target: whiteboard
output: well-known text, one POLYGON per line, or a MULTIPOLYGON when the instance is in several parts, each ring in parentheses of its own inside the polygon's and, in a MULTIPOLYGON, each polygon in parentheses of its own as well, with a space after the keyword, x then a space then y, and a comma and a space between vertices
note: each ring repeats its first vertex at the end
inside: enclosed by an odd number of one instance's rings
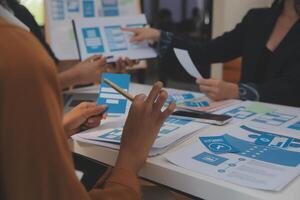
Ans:
POLYGON ((60 60, 78 60, 79 58, 73 29, 72 24, 72 19, 92 19, 97 18, 103 16, 122 16, 135 15, 141 13, 140 0, 45 0, 46 26, 45 24, 47 40, 50 45, 56 56, 60 60))

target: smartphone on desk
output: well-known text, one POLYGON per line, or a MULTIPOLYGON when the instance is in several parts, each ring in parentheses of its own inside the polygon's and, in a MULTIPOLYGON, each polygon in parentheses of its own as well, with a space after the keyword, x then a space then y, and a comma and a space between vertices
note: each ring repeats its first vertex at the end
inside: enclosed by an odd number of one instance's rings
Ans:
POLYGON ((173 115, 191 119, 191 118, 198 122, 212 124, 222 126, 220 125, 224 125, 228 123, 232 120, 232 117, 227 115, 220 115, 203 112, 197 112, 189 111, 180 110, 173 112, 172 116, 173 115))

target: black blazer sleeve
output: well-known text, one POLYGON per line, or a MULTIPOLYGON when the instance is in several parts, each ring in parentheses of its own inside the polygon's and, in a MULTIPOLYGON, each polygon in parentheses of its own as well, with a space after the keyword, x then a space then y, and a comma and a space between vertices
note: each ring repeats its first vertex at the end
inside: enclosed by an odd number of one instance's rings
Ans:
POLYGON ((196 42, 190 39, 185 38, 173 37, 172 43, 172 47, 174 47, 188 50, 191 56, 193 61, 197 64, 200 71, 201 71, 201 66, 206 66, 209 64, 219 62, 224 62, 229 61, 235 58, 242 56, 243 47, 245 39, 245 36, 247 28, 247 21, 251 12, 250 10, 247 15, 243 19, 232 31, 227 32, 220 36, 208 42, 196 42))

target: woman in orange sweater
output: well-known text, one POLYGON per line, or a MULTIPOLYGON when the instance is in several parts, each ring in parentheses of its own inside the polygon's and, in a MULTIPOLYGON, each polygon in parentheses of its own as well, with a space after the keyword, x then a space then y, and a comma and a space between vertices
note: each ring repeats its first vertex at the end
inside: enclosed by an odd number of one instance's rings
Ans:
MULTIPOLYGON (((128 118, 124 127, 120 151, 115 167, 109 177, 105 180, 100 188, 94 188, 91 192, 87 193, 76 176, 70 151, 68 147, 66 134, 62 124, 63 119, 62 102, 55 64, 34 36, 27 31, 17 26, 10 17, 3 18, 0 11, 0 121, 0 199, 8 200, 29 199, 27 200, 44 199, 54 200, 67 199, 77 200, 94 199, 140 199, 139 183, 137 178, 137 174, 144 162, 160 128, 165 120, 175 108, 175 104, 170 104, 166 111, 160 112, 168 94, 162 89, 162 83, 156 83, 148 96, 142 95, 136 96, 130 110, 128 118)), ((78 125, 86 122, 81 120, 78 125)))

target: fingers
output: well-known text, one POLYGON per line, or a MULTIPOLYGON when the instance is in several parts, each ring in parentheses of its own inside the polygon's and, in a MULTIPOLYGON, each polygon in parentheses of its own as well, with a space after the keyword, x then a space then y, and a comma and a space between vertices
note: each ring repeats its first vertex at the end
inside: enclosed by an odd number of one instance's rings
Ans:
POLYGON ((130 38, 130 42, 133 43, 138 42, 136 43, 144 41, 145 39, 142 35, 138 34, 135 35, 130 38))
POLYGON ((83 61, 85 62, 95 62, 96 61, 105 58, 101 55, 94 55, 90 57, 88 57, 88 58, 83 61))
POLYGON ((167 100, 168 96, 168 94, 165 90, 161 90, 154 105, 154 109, 159 110, 161 110, 163 106, 164 105, 166 100, 167 100))
POLYGON ((107 64, 106 57, 102 56, 97 59, 93 61, 98 64, 100 66, 105 66, 107 64))
POLYGON ((124 31, 136 33, 138 32, 139 28, 121 28, 122 31, 124 31))
POLYGON ((90 128, 96 127, 99 126, 102 119, 102 116, 98 116, 100 115, 94 117, 90 117, 84 124, 84 126, 86 126, 90 128))
POLYGON ((122 58, 121 57, 117 59, 119 60, 116 61, 116 68, 117 72, 120 72, 123 66, 125 69, 126 66, 124 65, 126 65, 122 58))
POLYGON ((143 30, 143 28, 123 28, 120 30, 124 31, 131 32, 135 34, 130 38, 130 42, 132 43, 136 42, 140 42, 144 40, 144 39, 141 33, 141 30, 143 30))
POLYGON ((172 102, 173 103, 170 103, 168 107, 162 112, 161 119, 163 121, 165 121, 167 117, 169 117, 174 111, 176 107, 176 104, 172 102))
POLYGON ((104 113, 107 109, 107 106, 106 105, 96 106, 96 104, 92 103, 86 103, 86 106, 84 110, 83 108, 83 112, 82 115, 87 119, 93 116, 95 116, 99 115, 104 114, 104 113))
POLYGON ((134 63, 132 64, 136 65, 140 63, 140 60, 133 60, 134 63))
POLYGON ((217 88, 212 86, 199 85, 201 86, 199 87, 201 92, 206 93, 217 93, 217 88))
POLYGON ((133 105, 136 106, 142 105, 145 101, 146 97, 146 95, 144 94, 140 94, 136 96, 135 96, 133 101, 133 105))
POLYGON ((161 90, 163 86, 163 83, 159 81, 157 82, 156 82, 152 88, 152 89, 149 94, 146 100, 146 103, 151 104, 153 104, 161 90))
POLYGON ((128 57, 125 58, 126 66, 132 67, 135 63, 132 59, 131 61, 128 57))
POLYGON ((121 57, 117 59, 116 64, 116 68, 117 72, 121 72, 119 73, 125 72, 127 66, 128 67, 132 67, 135 63, 135 61, 131 60, 127 57, 123 58, 121 57))
POLYGON ((197 84, 209 86, 214 86, 218 85, 219 81, 220 80, 210 79, 197 79, 196 82, 197 84))

